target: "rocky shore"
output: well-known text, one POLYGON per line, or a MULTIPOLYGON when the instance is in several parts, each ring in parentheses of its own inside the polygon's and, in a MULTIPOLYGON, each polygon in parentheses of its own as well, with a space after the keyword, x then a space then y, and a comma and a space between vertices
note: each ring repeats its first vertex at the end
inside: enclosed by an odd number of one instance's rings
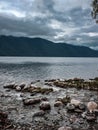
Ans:
POLYGON ((78 78, 71 79, 65 80, 67 79, 56 79, 41 81, 40 80, 34 81, 29 84, 22 83, 20 84, 12 83, 14 84, 7 84, 3 86, 4 90, 5 91, 0 91, 0 130, 98 130, 98 77, 95 77, 97 78, 86 80, 78 78))

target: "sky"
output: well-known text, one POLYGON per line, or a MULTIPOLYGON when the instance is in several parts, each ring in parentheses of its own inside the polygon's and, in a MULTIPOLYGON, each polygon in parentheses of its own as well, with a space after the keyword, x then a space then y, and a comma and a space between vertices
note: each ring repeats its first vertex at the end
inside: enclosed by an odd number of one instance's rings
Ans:
POLYGON ((92 0, 0 0, 0 35, 24 36, 27 37, 39 37, 47 39, 56 42, 61 42, 71 44, 87 46, 91 48, 96 49, 98 50, 98 23, 97 25, 95 21, 91 16, 91 9, 92 11, 91 4, 92 0))

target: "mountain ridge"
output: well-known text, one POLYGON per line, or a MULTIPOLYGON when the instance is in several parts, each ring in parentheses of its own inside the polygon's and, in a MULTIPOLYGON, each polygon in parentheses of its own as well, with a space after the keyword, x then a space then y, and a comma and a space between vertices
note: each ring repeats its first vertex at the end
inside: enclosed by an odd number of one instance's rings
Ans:
POLYGON ((55 43, 51 41, 41 38, 38 37, 34 38, 21 37, 7 36, 0 36, 0 56, 28 56, 45 57, 98 57, 98 51, 94 50, 84 46, 78 46, 65 43, 55 43))

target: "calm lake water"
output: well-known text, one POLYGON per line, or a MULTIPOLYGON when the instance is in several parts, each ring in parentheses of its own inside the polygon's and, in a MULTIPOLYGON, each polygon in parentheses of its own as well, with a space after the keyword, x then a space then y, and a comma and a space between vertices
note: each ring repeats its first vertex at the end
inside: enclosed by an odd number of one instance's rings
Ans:
POLYGON ((72 78, 76 77, 88 79, 91 78, 98 77, 98 58, 55 58, 37 57, 0 57, 0 85, 2 85, 6 83, 16 82, 17 83, 26 82, 26 83, 30 82, 34 80, 41 79, 39 80, 50 79, 58 79, 56 78, 65 79, 72 78))

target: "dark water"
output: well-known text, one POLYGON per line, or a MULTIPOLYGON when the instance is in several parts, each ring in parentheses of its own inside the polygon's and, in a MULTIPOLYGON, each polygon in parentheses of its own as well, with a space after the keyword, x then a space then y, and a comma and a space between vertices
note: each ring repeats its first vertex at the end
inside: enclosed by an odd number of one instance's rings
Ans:
POLYGON ((97 77, 98 75, 98 58, 52 58, 34 57, 0 57, 0 83, 1 85, 7 83, 14 82, 30 82, 37 79, 42 79, 40 80, 56 78, 65 79, 72 78, 76 77, 83 78, 87 79, 97 77))

